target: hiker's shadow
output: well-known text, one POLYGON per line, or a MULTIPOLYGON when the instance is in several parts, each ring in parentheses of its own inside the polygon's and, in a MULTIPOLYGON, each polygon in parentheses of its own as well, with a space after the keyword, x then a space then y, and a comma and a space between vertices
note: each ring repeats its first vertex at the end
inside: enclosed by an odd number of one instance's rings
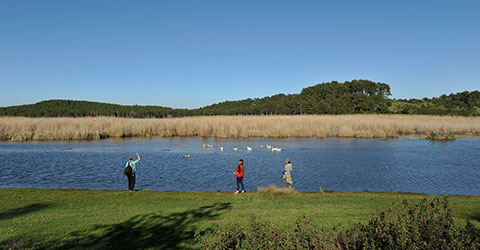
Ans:
MULTIPOLYGON (((160 212, 135 216, 124 222, 108 225, 97 225, 88 230, 75 232, 71 234, 73 240, 56 244, 60 249, 70 249, 74 248, 83 249, 144 249, 148 248, 163 249, 171 249, 190 248, 194 239, 196 227, 195 223, 204 220, 212 219, 220 215, 221 211, 229 209, 231 207, 230 203, 217 203, 212 205, 177 213, 166 215, 162 215, 160 212)), ((47 244, 51 246, 38 247, 41 249, 50 249, 52 245, 47 244)))
POLYGON ((35 203, 27 206, 16 208, 11 209, 1 212, 0 213, 0 221, 4 220, 13 219, 13 218, 25 215, 39 211, 53 206, 53 204, 49 203, 35 203))

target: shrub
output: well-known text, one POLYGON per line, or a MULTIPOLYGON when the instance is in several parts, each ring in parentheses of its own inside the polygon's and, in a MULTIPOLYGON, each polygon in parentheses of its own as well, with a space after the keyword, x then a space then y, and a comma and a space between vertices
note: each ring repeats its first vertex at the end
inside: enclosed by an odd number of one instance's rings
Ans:
POLYGON ((456 138, 454 134, 452 133, 441 133, 431 132, 426 138, 426 139, 433 140, 455 140, 456 138))
POLYGON ((256 217, 252 217, 250 224, 246 227, 241 227, 235 224, 226 229, 219 229, 208 233, 196 239, 201 241, 205 249, 324 249, 333 244, 333 238, 331 233, 318 230, 316 227, 312 226, 306 218, 297 219, 295 229, 292 231, 283 230, 277 225, 265 221, 261 221, 256 217))
POLYGON ((476 228, 471 222, 467 222, 467 224, 465 228, 460 229, 460 232, 459 237, 461 240, 459 245, 464 249, 480 249, 480 229, 476 228))
POLYGON ((480 229, 469 223, 463 228, 458 228, 455 224, 446 198, 441 200, 435 199, 431 201, 423 200, 418 204, 411 204, 406 201, 370 219, 367 224, 354 224, 351 228, 342 231, 335 229, 329 231, 321 230, 312 225, 307 218, 297 219, 294 231, 289 231, 271 223, 265 222, 253 217, 248 227, 241 227, 237 224, 224 229, 213 230, 198 238, 206 249, 480 249, 480 229))
POLYGON ((345 249, 446 249, 452 249, 456 246, 457 240, 458 233, 446 199, 442 200, 436 199, 430 202, 425 199, 417 205, 412 205, 405 201, 401 205, 388 210, 373 218, 366 225, 358 224, 351 229, 338 235, 338 245, 345 249))

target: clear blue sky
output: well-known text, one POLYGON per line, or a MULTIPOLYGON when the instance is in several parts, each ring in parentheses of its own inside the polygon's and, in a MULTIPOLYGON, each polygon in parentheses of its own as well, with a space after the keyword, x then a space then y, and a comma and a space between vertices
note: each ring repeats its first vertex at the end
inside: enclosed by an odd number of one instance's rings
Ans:
POLYGON ((267 96, 279 93, 298 93, 304 87, 333 80, 369 79, 390 84, 394 98, 421 98, 480 88, 480 1, 367 1, 258 1, 254 0, 228 1, 109 1, 105 0, 57 1, 28 1, 4 0, 0 3, 0 106, 24 104, 50 99, 74 99, 124 104, 155 105, 194 108, 222 101, 267 96))

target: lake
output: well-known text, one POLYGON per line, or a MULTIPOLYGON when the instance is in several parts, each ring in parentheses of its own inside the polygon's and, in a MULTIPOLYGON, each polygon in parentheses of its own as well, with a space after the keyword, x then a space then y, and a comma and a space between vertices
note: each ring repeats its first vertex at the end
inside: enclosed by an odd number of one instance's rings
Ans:
POLYGON ((454 141, 443 142, 418 139, 396 139, 392 140, 372 139, 228 139, 224 140, 193 138, 178 139, 156 138, 70 142, 34 142, 20 143, 0 142, 0 161, 3 165, 0 177, 0 187, 5 188, 91 189, 127 190, 127 179, 123 174, 123 169, 130 155, 140 154, 141 160, 138 165, 136 189, 183 191, 219 191, 233 192, 237 188, 233 174, 239 159, 244 159, 246 176, 244 180, 247 191, 256 191, 258 186, 282 185, 282 172, 285 158, 289 158, 293 166, 292 174, 295 189, 304 192, 319 192, 320 187, 324 190, 332 190, 349 192, 368 191, 388 191, 433 194, 480 195, 480 139, 476 138, 458 139, 454 141), (260 145, 268 145, 282 148, 282 152, 271 152, 260 145), (212 144, 214 148, 203 148, 201 144, 212 144), (246 150, 247 146, 253 147, 251 151, 246 150), (238 147, 238 151, 233 151, 232 147, 238 147), (185 158, 184 154, 189 154, 191 158, 185 158), (220 151, 220 146, 224 146, 224 151, 220 151))

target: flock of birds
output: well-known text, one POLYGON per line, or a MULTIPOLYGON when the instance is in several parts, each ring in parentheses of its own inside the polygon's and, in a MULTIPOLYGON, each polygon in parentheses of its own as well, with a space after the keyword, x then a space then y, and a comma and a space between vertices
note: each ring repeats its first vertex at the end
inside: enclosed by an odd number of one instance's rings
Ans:
MULTIPOLYGON (((282 148, 276 147, 274 147, 270 145, 261 145, 260 148, 266 148, 271 152, 281 152, 282 150, 282 148)), ((207 144, 202 144, 203 148, 212 148, 215 146, 207 144)), ((246 146, 246 150, 248 151, 252 151, 253 149, 252 147, 248 146, 246 146)), ((234 151, 238 151, 238 147, 233 147, 232 150, 234 151)), ((190 158, 190 156, 189 154, 185 154, 184 158, 190 158)), ((219 147, 220 151, 224 151, 224 147, 222 146, 219 147)))

